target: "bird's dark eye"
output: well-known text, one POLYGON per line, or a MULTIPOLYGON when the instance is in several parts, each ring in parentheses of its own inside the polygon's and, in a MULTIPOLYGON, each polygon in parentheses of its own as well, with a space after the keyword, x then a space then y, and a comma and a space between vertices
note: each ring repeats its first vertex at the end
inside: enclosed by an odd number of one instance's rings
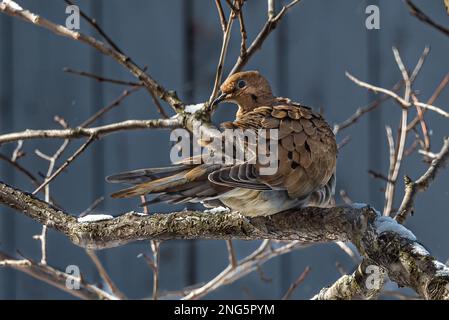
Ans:
POLYGON ((237 85, 238 85, 238 89, 239 87, 240 89, 245 87, 246 86, 246 82, 244 80, 240 80, 237 85))

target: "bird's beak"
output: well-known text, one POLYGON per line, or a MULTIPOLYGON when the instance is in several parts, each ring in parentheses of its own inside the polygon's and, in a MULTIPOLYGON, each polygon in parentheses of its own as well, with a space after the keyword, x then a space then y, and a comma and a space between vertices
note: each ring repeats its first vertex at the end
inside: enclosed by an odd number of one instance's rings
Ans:
POLYGON ((225 93, 220 92, 219 96, 212 102, 212 106, 215 106, 221 102, 226 99, 227 94, 225 93))

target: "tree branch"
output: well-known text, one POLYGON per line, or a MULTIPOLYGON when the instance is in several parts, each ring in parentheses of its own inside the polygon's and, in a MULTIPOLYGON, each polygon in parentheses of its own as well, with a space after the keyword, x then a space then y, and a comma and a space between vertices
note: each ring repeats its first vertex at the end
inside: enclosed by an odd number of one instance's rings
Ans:
POLYGON ((90 284, 85 283, 82 279, 78 279, 80 285, 79 289, 71 289, 66 286, 67 280, 72 280, 73 276, 58 270, 48 265, 39 264, 29 260, 16 260, 4 253, 0 252, 0 262, 0 266, 6 266, 27 274, 32 277, 49 284, 61 290, 69 293, 81 299, 90 300, 115 300, 115 297, 100 289, 90 284))
POLYGON ((434 21, 426 14, 420 9, 410 0, 405 0, 405 2, 411 14, 421 21, 425 23, 439 31, 447 36, 449 36, 449 29, 439 24, 434 21))
POLYGON ((369 265, 368 261, 363 261, 351 275, 344 275, 340 278, 332 285, 323 289, 316 295, 311 300, 352 300, 356 298, 371 299, 377 298, 383 286, 384 278, 382 274, 375 280, 380 282, 376 284, 372 287, 368 288, 366 284, 371 273, 364 272, 369 265))
POLYGON ((141 68, 133 62, 131 58, 113 48, 108 46, 104 43, 92 37, 76 31, 71 30, 61 25, 56 24, 19 6, 16 2, 9 0, 10 1, 0 3, 0 11, 11 16, 15 16, 35 25, 49 30, 58 35, 82 42, 90 46, 105 55, 109 56, 130 71, 135 77, 141 81, 147 90, 166 102, 178 112, 183 109, 184 103, 179 99, 174 91, 168 91, 158 83, 141 68))
POLYGON ((148 129, 177 128, 182 126, 182 119, 178 117, 177 118, 144 120, 128 120, 97 127, 87 128, 80 127, 67 129, 33 130, 25 130, 25 131, 0 135, 0 144, 12 142, 20 140, 27 140, 41 138, 47 138, 70 139, 95 136, 100 138, 109 134, 121 131, 127 130, 148 129))
POLYGON ((288 10, 292 7, 300 2, 300 0, 294 0, 283 7, 279 13, 275 16, 268 18, 265 24, 250 46, 246 51, 246 53, 244 56, 240 55, 237 61, 228 76, 240 71, 248 62, 257 50, 261 48, 263 43, 270 34, 277 26, 280 21, 288 10))
POLYGON ((268 217, 247 218, 235 213, 213 214, 195 211, 186 211, 168 214, 143 215, 131 212, 118 217, 99 221, 80 222, 74 217, 31 195, 1 183, 0 188, 0 203, 19 211, 36 221, 64 234, 76 245, 91 249, 109 248, 140 240, 197 239, 239 239, 250 240, 261 239, 298 240, 304 243, 313 243, 335 241, 352 241, 364 258, 387 270, 390 279, 403 286, 411 287, 421 296, 428 299, 449 299, 449 268, 432 257, 417 241, 414 235, 407 229, 388 217, 382 217, 379 213, 368 206, 321 208, 312 207, 287 211, 268 217))

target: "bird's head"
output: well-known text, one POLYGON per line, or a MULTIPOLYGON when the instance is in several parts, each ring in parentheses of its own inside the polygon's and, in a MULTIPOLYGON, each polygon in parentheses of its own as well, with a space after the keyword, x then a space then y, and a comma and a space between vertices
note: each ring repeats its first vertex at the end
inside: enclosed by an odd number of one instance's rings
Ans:
POLYGON ((257 71, 248 71, 244 72, 240 72, 232 75, 220 87, 221 92, 217 99, 214 100, 213 105, 215 105, 221 102, 231 102, 237 104, 239 107, 239 112, 243 113, 248 112, 259 106, 260 106, 273 100, 273 96, 270 85, 266 79, 257 71))

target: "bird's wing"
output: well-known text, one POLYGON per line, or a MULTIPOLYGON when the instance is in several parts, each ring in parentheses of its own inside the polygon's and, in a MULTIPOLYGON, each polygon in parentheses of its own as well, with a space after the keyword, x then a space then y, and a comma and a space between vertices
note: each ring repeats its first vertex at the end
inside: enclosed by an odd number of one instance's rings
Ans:
MULTIPOLYGON (((265 166, 258 162, 253 165, 246 164, 224 169, 210 174, 209 179, 214 182, 229 186, 239 186, 253 189, 266 190, 267 187, 274 190, 287 190, 291 197, 303 197, 323 186, 328 182, 335 170, 337 149, 334 136, 329 126, 322 117, 306 107, 300 106, 289 102, 271 107, 259 107, 245 114, 231 124, 236 128, 245 129, 278 129, 277 141, 278 151, 278 168, 276 174, 262 175, 260 170, 265 166)), ((232 127, 228 123, 226 127, 232 127)), ((267 135, 268 140, 272 139, 267 135)))

